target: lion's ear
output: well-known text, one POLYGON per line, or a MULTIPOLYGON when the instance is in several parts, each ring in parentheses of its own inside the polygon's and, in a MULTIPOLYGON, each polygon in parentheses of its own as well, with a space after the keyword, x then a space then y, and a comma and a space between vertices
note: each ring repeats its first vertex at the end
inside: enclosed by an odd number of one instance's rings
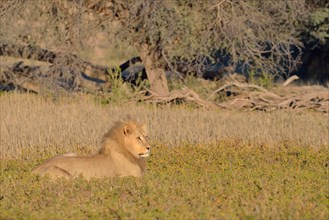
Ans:
POLYGON ((123 134, 126 135, 130 135, 132 132, 132 128, 130 126, 126 125, 123 127, 123 134))

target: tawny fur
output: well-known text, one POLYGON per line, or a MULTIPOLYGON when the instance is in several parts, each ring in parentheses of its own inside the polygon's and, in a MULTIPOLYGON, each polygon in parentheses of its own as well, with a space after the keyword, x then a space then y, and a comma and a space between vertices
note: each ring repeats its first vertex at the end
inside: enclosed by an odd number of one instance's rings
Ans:
POLYGON ((102 141, 101 147, 98 154, 90 156, 84 157, 77 156, 75 153, 68 153, 56 156, 49 159, 32 171, 34 173, 43 176, 48 175, 54 178, 61 177, 68 178, 68 179, 77 177, 80 175, 87 179, 94 178, 101 178, 121 176, 132 176, 141 177, 145 169, 145 162, 143 157, 149 156, 150 151, 150 147, 146 140, 147 136, 146 126, 139 124, 131 120, 129 121, 121 122, 117 122, 110 131, 105 134, 102 141))

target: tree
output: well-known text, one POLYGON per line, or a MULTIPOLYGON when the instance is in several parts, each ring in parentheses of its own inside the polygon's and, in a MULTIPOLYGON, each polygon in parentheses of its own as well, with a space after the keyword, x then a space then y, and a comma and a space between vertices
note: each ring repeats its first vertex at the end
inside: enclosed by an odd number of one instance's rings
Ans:
POLYGON ((195 71, 202 68, 207 58, 214 56, 216 51, 220 50, 222 55, 230 55, 229 64, 235 68, 239 65, 250 70, 272 74, 280 74, 294 70, 300 58, 300 53, 294 53, 293 48, 299 52, 303 45, 300 40, 299 35, 301 25, 305 22, 307 9, 304 1, 296 0, 287 1, 235 0, 200 1, 190 0, 162 1, 127 1, 116 0, 103 7, 104 10, 109 9, 115 11, 121 27, 116 36, 133 44, 137 47, 144 62, 148 76, 152 84, 159 83, 151 89, 161 94, 167 93, 166 81, 163 70, 165 66, 173 67, 175 63, 184 60, 186 65, 190 66, 195 71))
POLYGON ((230 57, 229 64, 235 67, 239 64, 250 69, 275 74, 293 70, 298 62, 299 57, 293 56, 292 48, 299 50, 303 46, 299 38, 303 23, 307 17, 307 10, 305 2, 300 0, 283 0, 273 1, 251 0, 209 0, 205 1, 185 0, 166 1, 140 0, 71 0, 42 1, 28 0, 24 1, 16 0, 7 1, 1 4, 0 9, 1 28, 0 32, 1 42, 7 40, 36 44, 47 47, 56 47, 63 50, 78 51, 83 48, 84 40, 97 31, 106 31, 111 39, 112 35, 117 41, 124 41, 136 47, 145 66, 148 78, 153 92, 159 95, 165 95, 169 92, 165 75, 165 67, 175 68, 174 64, 182 60, 195 70, 202 67, 205 63, 205 57, 210 58, 219 50, 230 57))

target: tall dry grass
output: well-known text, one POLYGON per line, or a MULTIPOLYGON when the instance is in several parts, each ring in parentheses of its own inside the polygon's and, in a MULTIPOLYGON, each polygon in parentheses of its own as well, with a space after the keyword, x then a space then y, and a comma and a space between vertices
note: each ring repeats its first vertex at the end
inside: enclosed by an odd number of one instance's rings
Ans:
POLYGON ((30 94, 9 93, 0 95, 0 118, 1 140, 0 144, 1 158, 18 158, 26 157, 30 151, 52 154, 70 151, 94 152, 98 147, 101 138, 104 133, 116 121, 130 115, 145 123, 149 126, 150 140, 155 146, 159 143, 168 147, 193 144, 206 144, 227 141, 235 145, 246 144, 253 146, 266 145, 272 147, 279 147, 284 145, 298 147, 309 147, 320 148, 329 146, 329 126, 328 115, 310 112, 279 111, 271 113, 255 112, 230 112, 219 110, 192 109, 184 107, 159 107, 131 104, 120 106, 102 105, 90 97, 82 95, 74 98, 63 98, 55 100, 30 94))

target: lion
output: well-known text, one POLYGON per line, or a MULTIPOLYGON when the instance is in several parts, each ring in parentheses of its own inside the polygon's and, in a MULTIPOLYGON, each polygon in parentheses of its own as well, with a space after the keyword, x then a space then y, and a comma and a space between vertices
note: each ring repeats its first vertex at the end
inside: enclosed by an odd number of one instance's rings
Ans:
POLYGON ((49 175, 52 178, 65 177, 63 178, 70 179, 75 178, 81 175, 88 180, 91 178, 103 178, 120 176, 118 177, 130 176, 141 177, 145 170, 145 163, 144 158, 150 156, 150 146, 147 141, 147 130, 146 125, 140 124, 133 120, 115 122, 117 123, 103 136, 100 149, 96 155, 81 157, 74 153, 68 153, 55 156, 49 159, 42 164, 35 168, 32 172, 41 176, 49 175))

